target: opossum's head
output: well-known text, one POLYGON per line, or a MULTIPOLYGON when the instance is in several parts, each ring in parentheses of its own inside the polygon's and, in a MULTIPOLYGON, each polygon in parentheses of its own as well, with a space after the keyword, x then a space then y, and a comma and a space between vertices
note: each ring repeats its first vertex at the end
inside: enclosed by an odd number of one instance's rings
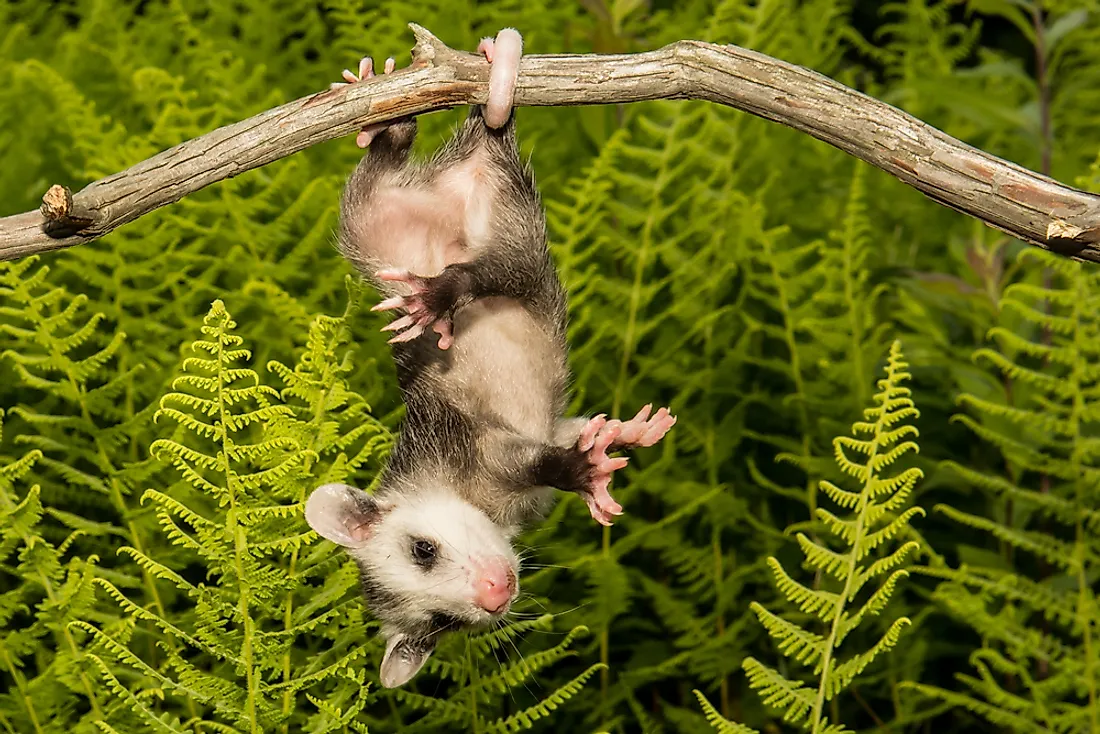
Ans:
POLYGON ((359 566, 364 596, 373 613, 380 619, 387 644, 380 671, 384 687, 401 686, 418 672, 433 651, 440 632, 486 625, 506 614, 519 591, 519 562, 504 531, 483 512, 450 491, 423 491, 376 497, 344 484, 330 484, 317 488, 307 501, 305 512, 308 524, 320 535, 346 548, 359 566))

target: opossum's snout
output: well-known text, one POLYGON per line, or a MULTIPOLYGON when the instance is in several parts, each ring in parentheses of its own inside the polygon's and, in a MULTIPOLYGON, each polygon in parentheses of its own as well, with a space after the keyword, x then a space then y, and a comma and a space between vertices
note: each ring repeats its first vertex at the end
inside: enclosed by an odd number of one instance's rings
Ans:
POLYGON ((485 611, 493 615, 505 614, 517 593, 517 580, 515 570, 507 558, 495 557, 480 563, 474 562, 472 578, 475 604, 485 611))

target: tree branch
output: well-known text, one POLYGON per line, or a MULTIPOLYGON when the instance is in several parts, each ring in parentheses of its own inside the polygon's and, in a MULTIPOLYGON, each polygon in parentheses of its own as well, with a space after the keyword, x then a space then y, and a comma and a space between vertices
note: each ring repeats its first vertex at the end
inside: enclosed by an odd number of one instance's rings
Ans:
MULTIPOLYGON (((1078 260, 1100 262, 1100 197, 1075 189, 978 150, 894 108, 811 71, 740 47, 683 40, 650 52, 628 55, 532 55, 521 58, 515 101, 516 106, 553 106, 624 103, 660 99, 699 99, 726 105, 805 132, 889 173, 943 205, 972 216, 1023 241, 1078 260)), ((73 246, 101 237, 138 217, 215 183, 372 124, 460 105, 486 102, 489 66, 480 55, 452 50, 423 28, 410 23, 417 40, 411 67, 361 83, 302 98, 175 146, 124 171, 92 183, 74 195, 62 186, 51 187, 40 210, 0 219, 0 261, 73 246)))

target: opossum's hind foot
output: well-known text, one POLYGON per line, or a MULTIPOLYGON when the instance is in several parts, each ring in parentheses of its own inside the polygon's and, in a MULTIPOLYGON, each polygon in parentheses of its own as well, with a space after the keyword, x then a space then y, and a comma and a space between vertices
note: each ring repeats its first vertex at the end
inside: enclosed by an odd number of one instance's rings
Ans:
POLYGON ((418 338, 429 325, 439 336, 438 347, 446 351, 453 343, 453 312, 469 298, 469 281, 466 272, 449 265, 438 277, 424 277, 415 275, 405 270, 392 269, 377 271, 376 276, 379 280, 406 283, 411 289, 411 294, 391 297, 373 306, 371 311, 378 311, 399 309, 405 312, 404 316, 383 327, 383 331, 399 332, 388 343, 406 342, 418 338))
MULTIPOLYGON (((347 69, 343 70, 342 76, 345 81, 332 83, 329 88, 335 89, 353 84, 374 77, 373 58, 365 57, 359 61, 358 75, 347 69)), ((388 122, 363 127, 356 137, 356 144, 361 148, 366 148, 379 133, 391 126, 393 122, 388 122)), ((395 68, 395 62, 394 58, 387 58, 384 65, 384 73, 388 74, 393 72, 395 68)))
POLYGON ((505 125, 510 117, 518 73, 519 60, 522 54, 522 38, 516 29, 506 28, 498 33, 496 39, 488 38, 482 39, 477 50, 484 55, 491 66, 490 73, 488 98, 483 111, 483 119, 490 128, 499 128, 505 125))
POLYGON ((577 444, 576 449, 585 455, 590 466, 587 486, 579 493, 585 501, 592 517, 599 523, 606 526, 612 525, 612 517, 622 514, 622 506, 612 498, 608 490, 613 472, 626 466, 629 460, 623 457, 612 458, 607 455, 607 451, 619 436, 621 431, 621 421, 609 422, 601 415, 591 419, 582 431, 577 444))

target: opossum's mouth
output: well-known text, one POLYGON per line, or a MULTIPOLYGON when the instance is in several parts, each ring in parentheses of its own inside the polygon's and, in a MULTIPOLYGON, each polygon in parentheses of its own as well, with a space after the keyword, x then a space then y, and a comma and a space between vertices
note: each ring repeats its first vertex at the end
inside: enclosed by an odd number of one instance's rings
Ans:
POLYGON ((461 619, 448 612, 437 612, 432 612, 431 619, 431 624, 434 630, 441 632, 455 631, 471 625, 471 623, 461 619))

